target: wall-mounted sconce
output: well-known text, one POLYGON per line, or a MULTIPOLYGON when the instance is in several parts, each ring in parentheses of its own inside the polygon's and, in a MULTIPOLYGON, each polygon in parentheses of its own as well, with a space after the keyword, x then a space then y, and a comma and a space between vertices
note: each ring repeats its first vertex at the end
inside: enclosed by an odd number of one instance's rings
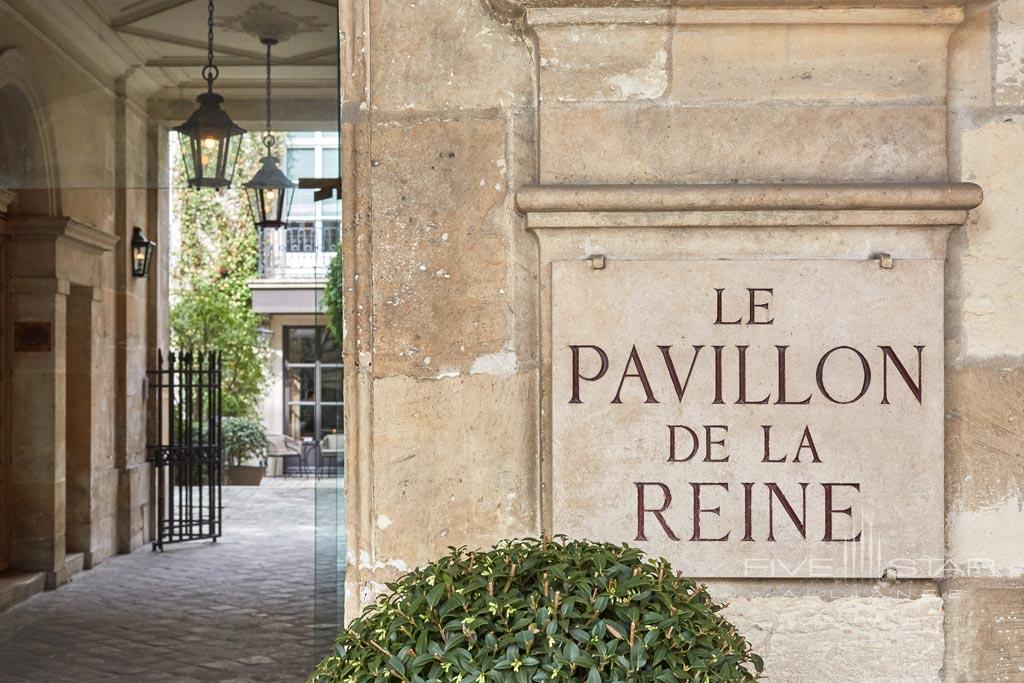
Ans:
POLYGON ((141 228, 135 227, 133 230, 133 234, 131 242, 132 264, 132 272, 134 277, 140 278, 148 276, 152 256, 155 249, 156 243, 148 239, 142 232, 141 228))

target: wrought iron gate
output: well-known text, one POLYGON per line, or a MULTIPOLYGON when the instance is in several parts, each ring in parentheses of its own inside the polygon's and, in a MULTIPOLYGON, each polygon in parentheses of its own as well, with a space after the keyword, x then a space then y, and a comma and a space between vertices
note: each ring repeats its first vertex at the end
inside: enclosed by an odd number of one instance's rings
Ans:
POLYGON ((166 358, 159 351, 157 369, 149 372, 151 398, 154 411, 148 456, 154 464, 156 489, 156 527, 152 550, 162 550, 166 544, 207 539, 215 541, 222 534, 222 506, 223 446, 221 424, 222 402, 221 387, 222 369, 220 353, 169 353, 166 358))

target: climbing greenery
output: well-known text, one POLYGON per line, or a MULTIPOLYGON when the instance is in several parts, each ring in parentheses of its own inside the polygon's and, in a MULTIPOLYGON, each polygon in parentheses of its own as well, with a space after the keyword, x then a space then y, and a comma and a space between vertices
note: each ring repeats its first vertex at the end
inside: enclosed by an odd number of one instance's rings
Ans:
MULTIPOLYGON (((174 212, 181 230, 172 277, 170 321, 173 345, 181 350, 220 351, 223 356, 223 398, 225 415, 253 415, 265 392, 269 352, 260 335, 262 317, 252 311, 249 282, 258 275, 258 241, 240 184, 256 170, 260 153, 258 137, 248 134, 243 139, 234 188, 220 192, 181 189, 174 194, 174 212)), ((185 179, 179 163, 174 187, 184 188, 185 179)))
POLYGON ((322 304, 326 319, 325 324, 339 348, 343 348, 343 313, 342 309, 343 301, 343 261, 341 249, 341 242, 339 241, 337 254, 330 264, 327 272, 322 304))
POLYGON ((665 560, 646 558, 641 551, 630 547, 558 539, 506 541, 487 551, 469 552, 461 548, 388 586, 390 592, 376 601, 338 637, 333 651, 310 677, 310 683, 357 683, 386 681, 480 683, 524 683, 528 681, 652 681, 753 681, 761 674, 763 663, 740 633, 718 613, 722 609, 701 586, 676 574, 665 560))

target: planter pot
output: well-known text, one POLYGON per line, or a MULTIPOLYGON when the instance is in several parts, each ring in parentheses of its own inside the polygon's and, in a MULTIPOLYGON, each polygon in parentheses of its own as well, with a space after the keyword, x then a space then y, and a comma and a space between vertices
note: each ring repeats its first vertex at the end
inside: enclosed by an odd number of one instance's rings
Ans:
POLYGON ((262 466, 249 466, 228 466, 226 469, 226 484, 230 486, 259 486, 265 473, 265 468, 262 466))

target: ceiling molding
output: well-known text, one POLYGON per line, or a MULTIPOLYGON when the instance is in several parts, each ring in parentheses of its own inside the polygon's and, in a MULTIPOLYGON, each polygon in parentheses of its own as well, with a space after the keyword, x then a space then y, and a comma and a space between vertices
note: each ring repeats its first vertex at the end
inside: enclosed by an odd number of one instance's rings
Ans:
MULTIPOLYGON (((205 90, 205 82, 200 82, 199 69, 206 64, 206 2, 197 0, 0 0, 0 6, 8 7, 39 36, 83 70, 102 88, 114 95, 126 90, 130 101, 143 107, 154 98, 189 95, 198 87, 205 90)), ((337 0, 288 0, 285 11, 306 20, 301 31, 274 51, 275 87, 288 92, 289 97, 332 98, 327 89, 337 87, 335 70, 339 56, 336 13, 323 9, 337 7, 337 0)), ((215 48, 218 66, 223 70, 217 85, 236 92, 245 90, 262 91, 265 87, 266 51, 250 33, 221 29, 218 33, 215 48)), ((236 0, 230 10, 234 16, 249 15, 272 0, 236 0)))
MULTIPOLYGON (((273 59, 272 67, 325 66, 332 66, 336 65, 336 59, 331 59, 328 55, 333 55, 333 51, 326 51, 326 55, 311 53, 283 60, 273 59)), ((148 60, 145 66, 153 68, 192 68, 206 66, 206 58, 196 57, 167 57, 148 60)), ((216 59, 219 67, 255 67, 264 68, 266 64, 265 60, 250 59, 238 57, 216 59)))
MULTIPOLYGON (((139 56, 119 35, 107 26, 106 19, 96 8, 91 0, 62 0, 60 12, 52 12, 52 4, 35 0, 0 0, 11 11, 42 41, 48 45, 57 53, 68 59, 100 88, 112 95, 116 95, 116 80, 131 71, 134 64, 141 64, 139 56)), ((130 98, 138 94, 141 102, 159 86, 147 73, 145 78, 132 79, 132 90, 128 93, 130 98)))
POLYGON ((325 48, 296 55, 284 59, 281 64, 288 65, 301 65, 308 61, 314 60, 323 57, 330 57, 329 65, 333 65, 337 64, 338 52, 337 48, 325 48))
POLYGON ((134 23, 144 20, 162 13, 168 10, 176 8, 190 3, 193 0, 162 0, 151 5, 146 6, 136 10, 126 12, 112 19, 109 23, 110 27, 117 30, 134 23))
MULTIPOLYGON (((310 79, 291 79, 273 84, 273 89, 277 91, 284 90, 300 90, 306 88, 318 88, 327 86, 336 87, 336 79, 325 78, 321 79, 314 78, 310 79)), ((219 79, 216 83, 217 90, 222 91, 245 88, 259 91, 259 84, 247 79, 219 79)), ((190 80, 178 84, 177 88, 181 90, 193 90, 198 91, 206 88, 206 82, 202 80, 190 80)))
MULTIPOLYGON (((135 27, 122 27, 118 32, 169 44, 206 50, 207 46, 206 41, 191 39, 135 27)), ((257 60, 265 60, 265 56, 261 52, 247 50, 221 45, 215 48, 215 53, 226 54, 245 57, 257 60)))

